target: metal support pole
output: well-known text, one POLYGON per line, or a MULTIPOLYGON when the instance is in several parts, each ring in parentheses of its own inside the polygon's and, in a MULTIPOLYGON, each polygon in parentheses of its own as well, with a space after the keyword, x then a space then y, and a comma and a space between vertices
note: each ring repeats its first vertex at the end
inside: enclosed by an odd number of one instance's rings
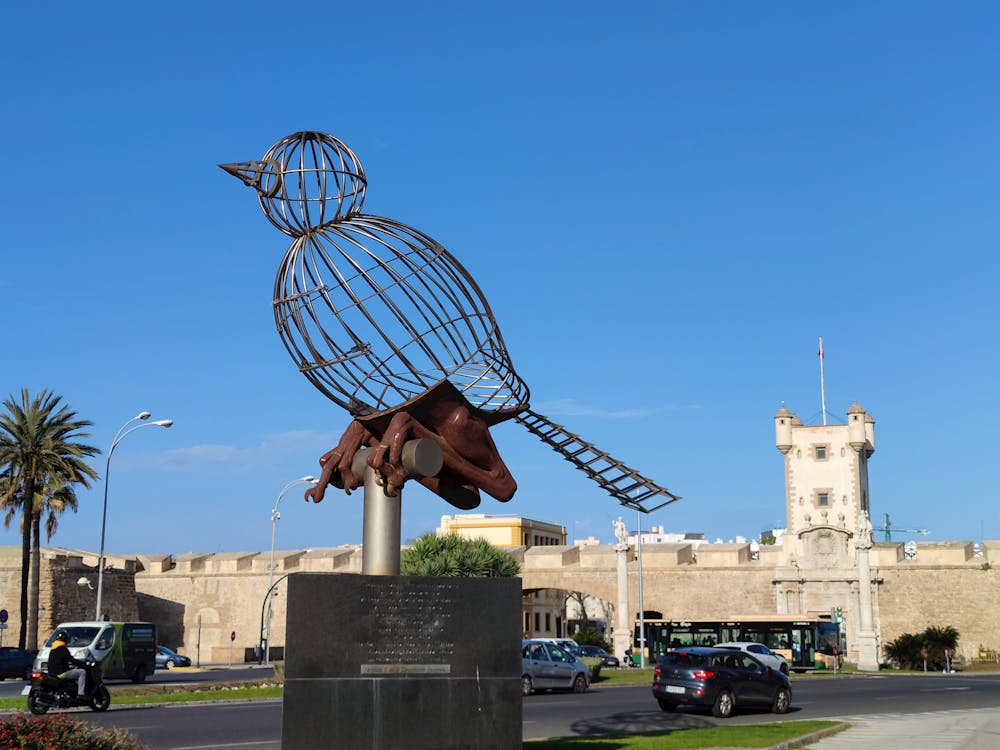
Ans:
POLYGON ((637 559, 638 587, 639 620, 640 628, 639 642, 640 652, 640 667, 644 669, 646 665, 645 652, 646 645, 643 595, 642 543, 641 542, 641 511, 637 510, 637 537, 636 541, 637 559))
MULTIPOLYGON (((357 451, 351 468, 357 475, 363 472, 364 484, 362 574, 369 575, 396 576, 400 573, 401 490, 390 496, 376 480, 376 472, 367 465, 368 448, 357 451)), ((443 461, 440 447, 429 439, 419 439, 407 442, 404 446, 401 459, 404 468, 413 476, 434 476, 440 471, 443 461)))

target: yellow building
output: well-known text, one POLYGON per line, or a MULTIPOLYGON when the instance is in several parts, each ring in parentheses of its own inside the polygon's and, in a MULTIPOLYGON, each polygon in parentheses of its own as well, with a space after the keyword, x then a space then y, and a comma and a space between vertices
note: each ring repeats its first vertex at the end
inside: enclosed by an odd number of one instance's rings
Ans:
POLYGON ((439 536, 448 535, 457 535, 469 539, 484 538, 496 547, 522 547, 562 545, 566 545, 566 530, 563 526, 515 516, 500 516, 480 514, 459 514, 442 516, 440 527, 435 531, 439 536))

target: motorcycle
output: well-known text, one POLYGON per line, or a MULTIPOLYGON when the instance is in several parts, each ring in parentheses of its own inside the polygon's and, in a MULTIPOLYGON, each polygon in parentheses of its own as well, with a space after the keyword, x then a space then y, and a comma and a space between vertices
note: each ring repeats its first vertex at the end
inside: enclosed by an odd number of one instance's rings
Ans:
POLYGON ((77 695, 77 679, 63 679, 33 670, 31 677, 31 685, 24 688, 23 694, 27 694, 27 705, 30 712, 36 715, 43 715, 51 709, 61 709, 86 706, 97 712, 106 711, 111 704, 111 696, 104 684, 100 667, 93 658, 85 661, 86 681, 84 695, 77 695))

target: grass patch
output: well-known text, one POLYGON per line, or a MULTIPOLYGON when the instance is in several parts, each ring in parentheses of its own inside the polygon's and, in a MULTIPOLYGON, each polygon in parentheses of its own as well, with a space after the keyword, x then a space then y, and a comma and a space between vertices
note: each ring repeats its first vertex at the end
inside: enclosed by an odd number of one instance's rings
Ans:
POLYGON ((653 680, 653 669, 624 668, 618 669, 602 669, 594 684, 647 684, 651 685, 653 680))
POLYGON ((165 693, 129 694, 119 695, 113 694, 112 705, 129 705, 155 703, 194 702, 229 700, 243 700, 281 698, 283 694, 283 688, 278 684, 269 686, 239 687, 212 690, 208 689, 198 689, 165 693))
MULTIPOLYGON (((270 682, 251 682, 229 683, 204 683, 204 688, 191 684, 181 685, 165 684, 121 685, 108 685, 112 698, 112 705, 130 705, 160 703, 235 700, 269 699, 282 697, 283 689, 281 685, 270 682)), ((27 699, 24 695, 16 697, 0 699, 0 710, 27 710, 27 699)))
POLYGON ((702 729, 686 729, 664 732, 584 738, 574 738, 525 742, 523 747, 533 750, 689 750, 700 748, 735 747, 763 748, 819 731, 848 725, 833 721, 798 721, 759 725, 717 727, 702 729))

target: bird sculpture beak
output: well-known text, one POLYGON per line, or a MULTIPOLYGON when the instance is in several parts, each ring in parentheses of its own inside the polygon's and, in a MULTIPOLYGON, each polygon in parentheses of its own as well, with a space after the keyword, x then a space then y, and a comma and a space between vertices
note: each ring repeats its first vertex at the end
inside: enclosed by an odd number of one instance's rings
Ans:
POLYGON ((267 197, 273 197, 280 189, 282 184, 280 166, 271 160, 255 161, 219 164, 220 168, 235 177, 241 180, 244 184, 257 190, 267 197), (271 179, 265 180, 265 175, 271 179))
POLYGON ((247 186, 255 187, 260 180, 261 166, 259 162, 253 161, 248 162, 219 164, 218 166, 226 172, 239 179, 247 186))

